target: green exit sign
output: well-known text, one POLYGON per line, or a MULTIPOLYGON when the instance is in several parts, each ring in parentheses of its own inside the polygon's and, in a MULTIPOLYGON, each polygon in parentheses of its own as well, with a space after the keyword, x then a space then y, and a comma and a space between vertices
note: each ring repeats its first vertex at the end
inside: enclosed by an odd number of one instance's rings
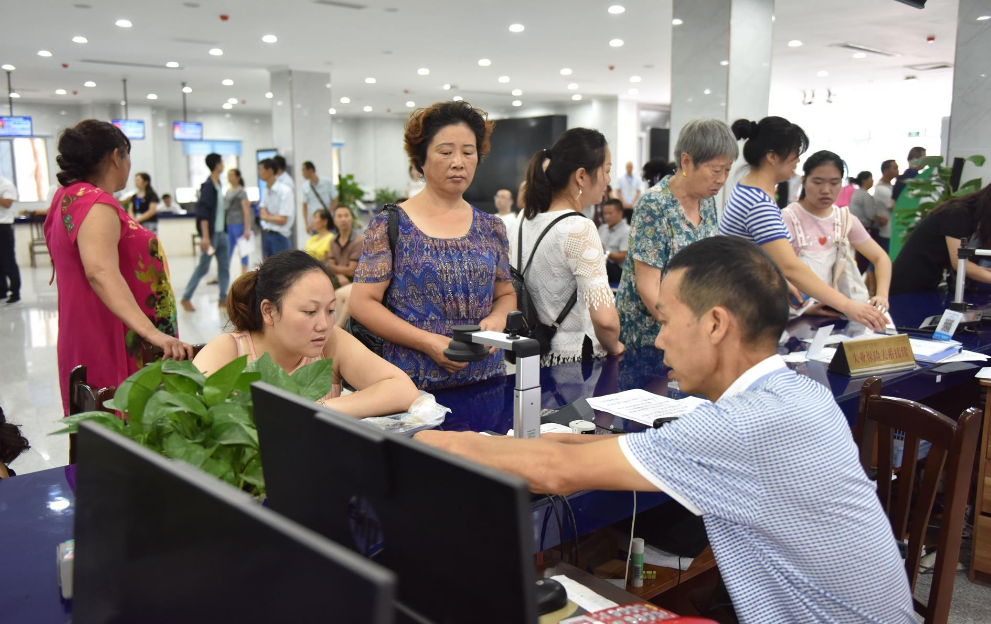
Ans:
POLYGON ((921 133, 917 132, 908 132, 908 137, 912 138, 913 137, 919 137, 921 133))

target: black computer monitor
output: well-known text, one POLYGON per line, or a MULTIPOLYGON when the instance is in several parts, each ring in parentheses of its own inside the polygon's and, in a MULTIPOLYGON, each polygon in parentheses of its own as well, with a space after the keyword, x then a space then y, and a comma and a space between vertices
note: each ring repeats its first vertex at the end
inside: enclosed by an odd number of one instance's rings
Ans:
POLYGON ((276 513, 218 479, 180 462, 173 462, 109 430, 90 424, 80 426, 76 493, 73 621, 80 624, 95 622, 227 622, 254 623, 328 621, 393 623, 394 619, 395 574, 276 513))
POLYGON ((524 480, 434 449, 406 437, 383 433, 370 426, 263 383, 251 386, 269 504, 274 510, 359 551, 365 549, 364 538, 350 529, 353 498, 367 503, 381 527, 383 546, 374 559, 398 574, 399 606, 433 622, 483 621, 532 623, 537 621, 533 524, 529 514, 530 495, 524 480))

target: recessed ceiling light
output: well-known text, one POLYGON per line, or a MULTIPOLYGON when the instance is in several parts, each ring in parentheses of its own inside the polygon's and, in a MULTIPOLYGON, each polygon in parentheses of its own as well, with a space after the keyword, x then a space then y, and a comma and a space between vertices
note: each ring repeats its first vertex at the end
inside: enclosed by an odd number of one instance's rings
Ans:
POLYGON ((642 79, 640 76, 635 75, 630 77, 629 81, 632 83, 640 83, 642 79))
POLYGON ((153 93, 150 93, 145 97, 149 100, 157 100, 158 98, 157 94, 153 93))
POLYGON ((3 70, 8 71, 15 71, 16 67, 10 64, 5 64, 1 66, 0 66, 3 70))
POLYGON ((278 40, 277 36, 271 34, 267 34, 262 37, 262 41, 266 43, 276 43, 278 40))
POLYGON ((55 92, 56 95, 66 95, 66 90, 62 89, 57 89, 55 92))
POLYGON ((484 59, 479 59, 478 64, 479 66, 486 67, 491 65, 491 60, 486 58, 482 58, 484 59))
POLYGON ((182 88, 182 92, 187 94, 192 93, 192 88, 188 86, 186 86, 182 88))
POLYGON ((415 102, 413 101, 407 101, 406 103, 406 107, 413 108, 411 107, 415 107, 415 102))
POLYGON ((517 107, 522 106, 522 102, 519 100, 514 100, 512 103, 513 106, 517 107))
POLYGON ((562 68, 559 73, 562 75, 567 76, 572 74, 572 70, 569 68, 562 68))
POLYGON ((621 39, 614 39, 609 41, 609 45, 612 47, 620 47, 624 45, 624 41, 621 39))
POLYGON ((15 99, 20 98, 20 97, 19 93, 14 92, 10 92, 8 96, 10 98, 15 99))
POLYGON ((88 87, 91 88, 96 87, 96 83, 93 81, 87 81, 84 83, 84 87, 88 87))
POLYGON ((508 83, 511 79, 507 76, 501 76, 498 78, 498 82, 503 83, 508 83))
POLYGON ((578 89, 579 86, 578 83, 570 83, 566 86, 570 90, 574 90, 578 89))
POLYGON ((222 106, 224 109, 229 110, 233 108, 233 105, 225 102, 222 106))
POLYGON ((37 53, 38 56, 45 57, 51 57, 52 55, 51 51, 45 50, 39 50, 37 53))
POLYGON ((517 33, 522 32, 526 29, 525 28, 522 24, 513 24, 509 26, 509 30, 512 32, 517 33))
POLYGON ((233 105, 238 103, 238 102, 237 98, 232 98, 234 97, 227 99, 227 102, 233 105))
POLYGON ((515 89, 510 93, 514 96, 518 96, 516 97, 522 96, 523 92, 521 89, 515 89))
POLYGON ((574 94, 571 99, 575 101, 578 101, 582 99, 582 96, 579 94, 574 94))
POLYGON ((984 21, 991 20, 991 15, 983 15, 976 18, 977 21, 984 21))
POLYGON ((177 68, 179 67, 179 63, 174 61, 171 61, 166 63, 166 67, 169 68, 177 68))
POLYGON ((452 98, 454 102, 455 101, 463 101, 464 98, 461 96, 457 95, 452 98))
POLYGON ((419 68, 417 71, 418 75, 425 76, 430 74, 430 70, 429 69, 424 67, 425 68, 419 68))
POLYGON ((72 41, 76 43, 83 44, 88 43, 88 39, 86 37, 82 36, 76 36, 74 37, 73 37, 72 41))
POLYGON ((372 77, 368 77, 363 81, 367 84, 374 84, 376 83, 376 79, 372 77))
POLYGON ((710 95, 711 93, 711 89, 705 89, 703 92, 704 95, 710 95))
POLYGON ((639 90, 635 88, 632 88, 628 90, 628 94, 631 95, 635 95, 639 94, 639 90))
POLYGON ((728 60, 724 60, 720 62, 721 67, 722 66, 727 66, 729 65, 729 61, 728 60))
POLYGON ((622 14, 625 10, 624 6, 617 5, 613 5, 608 8, 608 12, 611 14, 622 14))
POLYGON ((124 28, 128 28, 132 27, 132 23, 128 20, 126 19, 120 19, 115 22, 118 27, 124 28))
POLYGON ((367 105, 363 107, 363 111, 367 113, 368 112, 372 112, 373 108, 371 106, 367 106, 367 105))
POLYGON ((824 70, 820 70, 822 71, 817 72, 817 77, 821 77, 820 78, 829 76, 829 72, 824 70))
POLYGON ((674 18, 673 20, 672 18, 672 25, 677 26, 684 24, 683 20, 682 20, 678 18, 674 18))
POLYGON ((338 114, 336 108, 329 108, 329 114, 334 115, 338 114))
POLYGON ((351 99, 348 97, 341 97, 339 101, 343 104, 347 104, 351 102, 351 99))
POLYGON ((451 85, 449 84, 444 84, 442 88, 445 90, 449 90, 451 89, 451 85))
POLYGON ((800 47, 803 45, 802 41, 798 40, 790 40, 787 45, 790 47, 800 47))
POLYGON ((265 96, 267 99, 272 99, 274 95, 272 92, 267 92, 266 91, 265 96))
POLYGON ((209 54, 211 55, 218 56, 222 56, 224 53, 222 49, 218 48, 214 48, 209 50, 209 54))
POLYGON ((863 52, 858 52, 853 54, 853 58, 856 59, 862 59, 867 57, 867 54, 863 52))
POLYGON ((227 86, 233 86, 234 82, 232 79, 225 79, 223 80, 222 81, 222 85, 227 86))

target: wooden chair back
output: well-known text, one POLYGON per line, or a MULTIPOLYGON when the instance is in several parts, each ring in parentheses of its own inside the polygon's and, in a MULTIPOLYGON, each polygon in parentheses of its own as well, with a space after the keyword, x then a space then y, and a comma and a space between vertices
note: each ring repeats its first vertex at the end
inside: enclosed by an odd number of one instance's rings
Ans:
POLYGON ((926 624, 947 622, 961 542, 965 511, 981 423, 981 413, 975 408, 966 409, 956 422, 934 410, 915 401, 881 396, 882 379, 872 376, 861 389, 859 420, 855 432, 862 465, 869 471, 876 433, 877 447, 877 489, 881 504, 890 519, 895 537, 901 541, 908 537, 906 567, 911 589, 915 590, 922 550, 941 477, 945 473, 944 505, 939 528, 936 559, 928 602, 924 604, 913 597, 916 611, 924 616, 926 624), (897 480, 893 482, 894 433, 897 429, 905 433, 901 467, 897 480), (919 447, 922 440, 928 441, 932 446, 924 460, 922 482, 916 488, 919 447), (897 489, 892 501, 892 487, 897 489))
MULTIPOLYGON (((117 388, 109 387, 96 390, 87 383, 87 367, 83 365, 78 365, 71 371, 69 379, 69 416, 91 411, 106 411, 113 414, 113 410, 105 409, 104 403, 112 398, 117 388)), ((69 434, 69 464, 76 464, 76 434, 69 434)))
POLYGON ((50 255, 47 244, 47 241, 44 235, 44 217, 35 215, 31 217, 30 225, 31 227, 31 239, 29 242, 29 249, 30 263, 32 268, 36 267, 36 256, 41 255, 50 255))

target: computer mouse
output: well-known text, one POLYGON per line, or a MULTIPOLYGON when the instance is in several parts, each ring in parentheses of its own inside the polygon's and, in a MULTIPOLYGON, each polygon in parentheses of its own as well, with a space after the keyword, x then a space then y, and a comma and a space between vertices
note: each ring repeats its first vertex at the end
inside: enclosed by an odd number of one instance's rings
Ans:
POLYGON ((553 612, 563 608, 568 604, 568 598, 567 593, 563 585, 557 581, 549 578, 545 578, 536 580, 536 594, 538 613, 540 615, 553 612))

